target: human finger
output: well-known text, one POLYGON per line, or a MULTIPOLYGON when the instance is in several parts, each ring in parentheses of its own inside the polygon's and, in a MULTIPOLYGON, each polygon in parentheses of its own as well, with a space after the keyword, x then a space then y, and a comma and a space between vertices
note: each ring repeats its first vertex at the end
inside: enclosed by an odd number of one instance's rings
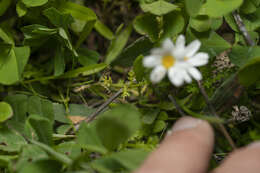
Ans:
POLYGON ((136 173, 170 173, 174 172, 183 173, 201 173, 206 172, 210 158, 211 153, 213 148, 214 140, 214 134, 212 129, 210 125, 205 121, 199 119, 188 117, 184 117, 177 121, 174 125, 172 131, 164 140, 157 150, 153 152, 150 156, 136 173))
POLYGON ((230 154, 223 162, 219 167, 215 169, 212 173, 258 173, 260 172, 260 143, 258 142, 256 143, 250 144, 249 146, 239 149, 230 154))

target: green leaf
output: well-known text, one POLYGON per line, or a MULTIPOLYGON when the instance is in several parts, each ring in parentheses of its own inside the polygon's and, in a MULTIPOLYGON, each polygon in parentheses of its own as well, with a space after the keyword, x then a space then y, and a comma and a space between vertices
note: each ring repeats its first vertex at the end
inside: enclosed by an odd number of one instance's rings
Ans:
POLYGON ((135 29, 139 34, 146 35, 154 42, 155 41, 158 39, 160 30, 159 29, 159 24, 156 18, 156 16, 148 13, 147 14, 143 14, 136 17, 133 23, 133 25, 135 29))
POLYGON ((4 122, 13 116, 13 112, 12 108, 8 103, 4 102, 0 102, 0 123, 4 122))
POLYGON ((223 17, 219 18, 212 18, 211 21, 211 29, 215 31, 221 27, 223 23, 223 17))
POLYGON ((205 11, 205 14, 211 17, 215 18, 223 16, 235 10, 241 5, 242 5, 243 1, 244 0, 208 0, 203 6, 202 11, 205 11))
POLYGON ((60 41, 64 44, 64 46, 68 48, 73 54, 73 55, 77 57, 78 55, 76 51, 75 51, 73 47, 70 39, 69 36, 68 32, 64 29, 62 28, 58 28, 58 33, 61 39, 60 41))
POLYGON ((69 113, 67 113, 71 116, 86 116, 86 117, 93 113, 96 110, 93 108, 91 108, 83 104, 70 104, 69 107, 69 113))
POLYGON ((94 21, 90 21, 86 22, 84 27, 82 31, 79 36, 79 38, 77 42, 75 47, 77 48, 75 49, 78 49, 82 43, 86 40, 87 37, 91 32, 96 22, 97 21, 92 20, 94 21))
POLYGON ((211 28, 212 22, 212 21, 208 16, 202 15, 200 15, 195 18, 190 18, 190 26, 194 29, 199 32, 203 32, 207 31, 211 28))
POLYGON ((16 163, 16 169, 19 170, 26 164, 39 161, 40 160, 44 160, 49 159, 49 157, 47 153, 44 150, 37 146, 32 144, 28 144, 23 147, 21 152, 20 153, 18 161, 16 163))
POLYGON ((251 0, 254 5, 258 7, 260 4, 260 0, 251 0))
POLYGON ((163 131, 167 126, 165 122, 166 121, 159 120, 157 121, 156 121, 154 125, 153 132, 156 133, 163 131))
POLYGON ((159 112, 161 111, 158 109, 149 109, 147 110, 142 114, 144 114, 142 118, 142 122, 145 124, 149 124, 149 125, 153 123, 157 117, 159 112))
POLYGON ((54 120, 54 112, 52 102, 48 100, 42 99, 39 97, 35 96, 31 96, 28 100, 28 113, 30 114, 34 114, 39 115, 46 118, 53 124, 54 120))
POLYGON ((94 27, 95 27, 96 30, 103 36, 107 39, 109 40, 113 40, 115 36, 114 35, 112 31, 105 25, 99 20, 97 20, 94 27))
POLYGON ((0 69, 0 83, 7 85, 9 85, 19 81, 21 79, 23 70, 24 70, 25 65, 26 65, 29 58, 30 52, 30 48, 26 46, 24 47, 16 47, 12 49, 11 49, 10 53, 8 57, 0 69))
POLYGON ((65 66, 64 53, 64 49, 60 47, 58 47, 57 51, 56 49, 56 54, 54 58, 54 76, 59 76, 63 74, 65 70, 65 66))
POLYGON ((27 8, 26 8, 25 4, 23 4, 21 0, 19 0, 17 4, 16 5, 16 11, 19 17, 21 17, 25 16, 27 12, 27 8))
POLYGON ((143 60, 144 56, 140 55, 139 58, 138 56, 134 62, 133 69, 134 70, 137 81, 142 81, 145 74, 145 68, 143 66, 143 60))
POLYGON ((78 144, 84 148, 85 148, 90 151, 97 152, 104 154, 107 153, 107 149, 106 148, 102 143, 101 139, 98 134, 96 130, 96 123, 89 123, 91 124, 82 123, 79 130, 77 134, 77 138, 76 140, 78 144))
POLYGON ((236 24, 235 20, 231 14, 227 15, 225 15, 224 18, 225 20, 232 29, 233 30, 237 32, 239 32, 239 29, 237 25, 236 24))
MULTIPOLYGON (((74 49, 70 40, 69 34, 65 29, 61 27, 53 29, 48 28, 44 26, 36 24, 32 25, 31 25, 23 27, 22 30, 25 36, 25 43, 23 44, 29 45, 33 47, 40 46, 45 42, 51 38, 53 38, 59 41, 60 43, 74 54, 74 56, 77 56, 77 52, 74 49)), ((56 19, 53 19, 56 24, 59 25, 65 25, 64 22, 65 21, 56 21, 56 19)))
POLYGON ((17 64, 18 68, 19 76, 21 79, 22 74, 27 63, 30 55, 30 47, 26 46, 24 47, 14 47, 14 50, 15 56, 17 60, 17 64))
POLYGON ((0 38, 6 43, 11 45, 15 45, 13 38, 12 39, 11 35, 8 35, 4 30, 0 28, 0 38))
POLYGON ((10 51, 12 50, 12 45, 8 44, 0 44, 0 50, 1 48, 0 57, 0 69, 1 69, 3 65, 7 62, 10 55, 10 51))
POLYGON ((4 0, 0 1, 0 16, 2 16, 4 14, 11 4, 12 1, 10 0, 4 0))
POLYGON ((147 157, 149 153, 149 152, 142 149, 130 149, 128 150, 122 151, 118 153, 111 155, 112 158, 116 160, 126 168, 127 170, 132 171, 136 170, 137 168, 141 166, 141 165, 147 157))
POLYGON ((52 136, 53 133, 52 126, 51 122, 47 118, 34 114, 32 114, 28 119, 29 122, 32 127, 35 131, 39 139, 39 141, 48 145, 53 145, 52 136))
POLYGON ((20 151, 21 147, 22 147, 27 144, 27 143, 23 137, 19 135, 16 131, 9 129, 7 128, 9 127, 2 127, 0 131, 0 143, 3 145, 0 145, 0 151, 12 152, 16 152, 20 151))
POLYGON ((194 16, 193 17, 197 15, 200 10, 201 6, 202 6, 203 0, 185 0, 185 4, 186 10, 190 16, 194 16))
POLYGON ((64 123, 68 123, 70 122, 66 115, 67 115, 66 112, 65 108, 63 104, 55 103, 53 103, 54 116, 56 121, 64 123))
POLYGON ((119 105, 102 114, 96 123, 96 126, 97 132, 102 141, 103 144, 107 149, 112 150, 116 148, 120 144, 124 142, 130 137, 139 129, 141 125, 140 118, 140 114, 136 108, 134 106, 130 105, 119 105))
MULTIPOLYGON (((254 13, 250 14, 250 16, 246 16, 242 14, 240 16, 244 23, 247 30, 249 31, 253 31, 257 30, 260 26, 260 11, 258 10, 254 13)), ((239 32, 238 26, 237 25, 232 15, 230 14, 225 16, 225 20, 234 31, 239 32)))
POLYGON ((84 76, 88 76, 96 73, 106 68, 107 66, 107 64, 103 63, 99 64, 95 64, 84 67, 78 68, 74 70, 69 71, 60 76, 52 76, 42 77, 30 80, 29 82, 42 81, 50 80, 59 79, 74 78, 79 76, 80 75, 84 76))
POLYGON ((42 25, 36 24, 32 24, 34 25, 29 25, 22 27, 22 31, 24 32, 25 36, 31 37, 41 35, 52 35, 57 33, 57 29, 52 29, 42 25))
POLYGON ((15 161, 18 157, 18 155, 0 155, 0 167, 9 167, 7 166, 11 163, 9 162, 15 161))
POLYGON ((86 48, 80 48, 79 50, 78 48, 79 57, 78 55, 79 62, 81 65, 86 66, 90 65, 97 64, 97 63, 100 58, 100 56, 98 52, 91 50, 90 50, 86 48))
POLYGON ((164 15, 170 12, 175 10, 179 10, 179 7, 171 3, 167 2, 163 0, 159 0, 151 3, 141 3, 140 5, 143 11, 146 12, 153 13, 151 14, 158 15, 164 15))
POLYGON ((250 18, 247 17, 249 16, 242 16, 241 14, 242 18, 242 19, 245 25, 247 30, 249 31, 253 31, 257 30, 260 26, 260 11, 258 10, 256 10, 256 12, 251 14, 250 18))
POLYGON ((260 52, 260 48, 259 46, 247 47, 238 45, 234 45, 232 48, 231 52, 229 53, 229 57, 232 63, 240 67, 244 66, 249 60, 258 56, 259 56, 260 52))
POLYGON ((195 39, 199 39, 201 41, 202 45, 200 51, 209 53, 212 56, 216 56, 220 54, 222 52, 230 48, 231 47, 230 43, 229 43, 216 33, 217 32, 212 31, 205 33, 197 33, 196 31, 189 30, 188 29, 187 36, 188 41, 195 40, 195 39))
POLYGON ((70 142, 65 142, 61 143, 55 147, 56 151, 57 151, 64 154, 68 155, 70 158, 75 159, 79 157, 82 153, 81 149, 82 149, 80 145, 77 145, 79 144, 73 141, 68 141, 70 142))
POLYGON ((36 0, 38 1, 32 0, 22 0, 23 3, 28 7, 34 7, 41 6, 47 3, 49 1, 47 0, 36 0))
POLYGON ((32 24, 34 25, 29 25, 21 28, 21 29, 24 34, 25 38, 24 43, 25 45, 29 45, 33 47, 42 45, 45 41, 46 41, 52 36, 57 34, 58 33, 58 29, 57 28, 53 29, 48 28, 44 26, 36 24, 32 24))
POLYGON ((13 116, 11 120, 14 121, 24 123, 26 119, 28 110, 28 96, 20 94, 16 94, 18 95, 10 95, 6 97, 5 97, 4 101, 11 105, 11 106, 13 110, 13 116))
POLYGON ((40 160, 32 163, 28 163, 23 166, 19 172, 20 173, 51 173, 49 172, 61 173, 62 167, 62 166, 59 162, 52 160, 40 160))
POLYGON ((88 22, 77 19, 76 18, 72 18, 74 19, 74 21, 71 25, 70 27, 72 31, 73 31, 77 34, 81 33, 84 29, 84 27, 88 27, 87 24, 89 22, 93 22, 94 21, 88 21, 88 22))
POLYGON ((113 159, 112 159, 109 157, 105 157, 100 159, 95 160, 88 165, 88 167, 90 166, 91 168, 97 172, 108 173, 113 173, 119 171, 117 170, 125 171, 123 167, 118 162, 113 159))
POLYGON ((65 73, 61 76, 58 78, 73 78, 79 76, 79 75, 86 76, 94 74, 106 68, 107 66, 107 64, 103 63, 99 64, 95 64, 84 67, 78 68, 74 70, 69 71, 65 73))
POLYGON ((74 20, 73 19, 71 15, 69 14, 63 14, 59 11, 53 7, 52 7, 50 8, 49 8, 43 11, 43 13, 49 20, 54 26, 58 27, 62 27, 66 29, 72 24, 74 20))
POLYGON ((260 79, 260 58, 259 56, 254 58, 253 58, 248 61, 239 71, 238 76, 239 81, 242 85, 247 87, 253 84, 258 80, 260 79))
POLYGON ((159 113, 161 114, 159 114, 157 119, 160 120, 165 120, 163 121, 168 120, 168 116, 169 117, 167 113, 168 112, 163 111, 161 112, 159 113))
POLYGON ((106 173, 118 172, 116 171, 119 169, 124 172, 131 172, 136 170, 143 162, 147 157, 149 153, 149 152, 142 149, 128 149, 130 150, 126 150, 116 153, 114 153, 110 155, 96 160, 92 162, 91 163, 91 167, 92 167, 98 171, 106 173))
POLYGON ((240 8, 241 12, 247 14, 254 13, 257 9, 257 7, 255 3, 250 0, 246 0, 246 2, 245 0, 240 8))
POLYGON ((164 16, 163 17, 163 32, 160 39, 163 40, 167 38, 172 37, 180 33, 183 29, 185 25, 184 19, 182 15, 180 13, 174 12, 172 12, 164 16))
POLYGON ((113 63, 113 64, 120 65, 126 67, 132 66, 136 58, 141 54, 145 55, 146 54, 153 48, 153 43, 146 37, 141 37, 138 39, 123 50, 123 51, 113 63))
MULTIPOLYGON (((57 133, 63 135, 64 135, 70 132, 71 129, 73 129, 73 125, 64 124, 66 125, 62 125, 57 128, 57 133)), ((70 122, 66 122, 64 123, 68 123, 70 122)))
POLYGON ((45 151, 54 159, 68 166, 72 164, 72 160, 68 157, 65 155, 54 150, 54 149, 47 145, 34 140, 31 140, 31 143, 36 145, 45 151))
POLYGON ((132 25, 129 25, 126 29, 120 32, 114 40, 112 40, 107 53, 105 62, 108 64, 109 64, 117 58, 119 54, 120 54, 127 43, 129 37, 132 31, 132 25))
POLYGON ((84 21, 92 21, 97 19, 97 17, 96 15, 91 9, 81 5, 71 2, 66 2, 62 4, 61 5, 60 9, 65 12, 68 13, 70 13, 74 18, 84 21))

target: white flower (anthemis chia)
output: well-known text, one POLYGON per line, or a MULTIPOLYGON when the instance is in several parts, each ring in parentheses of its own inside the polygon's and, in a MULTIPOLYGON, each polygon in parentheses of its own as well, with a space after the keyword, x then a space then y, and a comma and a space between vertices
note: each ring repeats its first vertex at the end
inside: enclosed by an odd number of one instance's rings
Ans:
POLYGON ((163 43, 161 48, 155 48, 151 50, 151 55, 144 57, 143 62, 143 66, 150 68, 154 68, 151 73, 150 79, 153 83, 157 83, 161 81, 167 73, 170 81, 176 86, 181 86, 184 82, 191 83, 193 78, 196 80, 201 80, 202 76, 200 72, 196 67, 204 65, 208 63, 208 59, 209 57, 207 53, 197 52, 201 45, 200 41, 196 40, 192 41, 189 45, 185 46, 185 37, 181 34, 177 39, 175 45, 173 43, 170 39, 166 39, 163 43))

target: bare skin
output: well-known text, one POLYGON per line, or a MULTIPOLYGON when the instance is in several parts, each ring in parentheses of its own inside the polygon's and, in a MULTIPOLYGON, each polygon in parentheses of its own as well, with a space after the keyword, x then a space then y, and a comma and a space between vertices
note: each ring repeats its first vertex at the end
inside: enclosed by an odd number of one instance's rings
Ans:
MULTIPOLYGON (((206 173, 208 169, 208 163, 210 159, 212 153, 214 142, 214 133, 212 127, 205 121, 200 120, 193 118, 188 117, 184 117, 177 121, 174 126, 172 132, 166 137, 157 150, 153 152, 150 156, 144 163, 135 173, 206 173)), ((238 149, 229 155, 223 162, 220 166, 210 173, 260 173, 260 143, 254 143, 248 146, 238 149)))

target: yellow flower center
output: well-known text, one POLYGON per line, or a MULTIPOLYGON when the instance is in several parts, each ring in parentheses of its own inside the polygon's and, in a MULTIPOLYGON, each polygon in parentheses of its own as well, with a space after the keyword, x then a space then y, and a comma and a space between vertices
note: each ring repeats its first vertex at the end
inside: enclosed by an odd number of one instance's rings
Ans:
POLYGON ((173 66, 175 62, 175 58, 174 57, 170 55, 165 55, 167 56, 163 56, 162 61, 162 65, 167 69, 173 66))
POLYGON ((188 57, 184 57, 184 61, 187 61, 188 59, 188 57))

